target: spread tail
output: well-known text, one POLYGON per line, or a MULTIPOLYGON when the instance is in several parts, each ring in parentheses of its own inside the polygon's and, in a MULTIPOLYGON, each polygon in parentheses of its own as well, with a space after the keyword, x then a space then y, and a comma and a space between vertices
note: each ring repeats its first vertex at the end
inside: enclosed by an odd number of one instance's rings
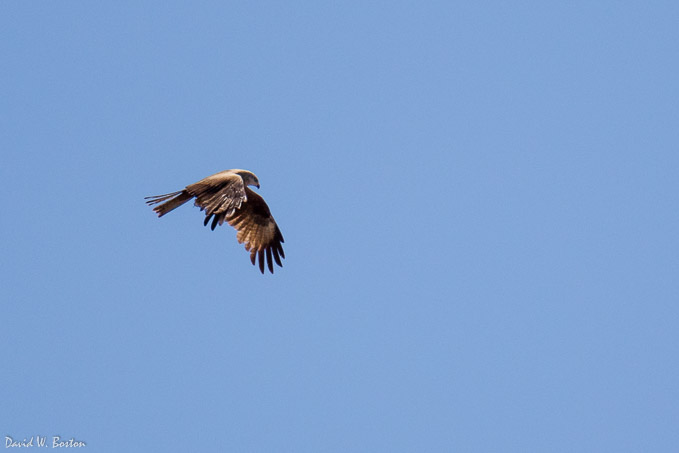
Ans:
POLYGON ((190 200, 193 196, 189 194, 186 190, 182 190, 173 193, 155 196, 145 197, 146 203, 151 206, 159 203, 163 203, 153 208, 153 209, 158 215, 160 217, 173 210, 190 200))

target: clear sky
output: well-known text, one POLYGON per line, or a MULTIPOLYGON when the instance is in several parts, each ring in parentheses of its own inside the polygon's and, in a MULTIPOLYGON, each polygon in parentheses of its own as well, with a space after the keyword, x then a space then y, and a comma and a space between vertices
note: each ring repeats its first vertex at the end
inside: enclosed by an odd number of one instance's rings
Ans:
POLYGON ((0 6, 0 174, 3 190, 0 267, 0 435, 22 440, 38 435, 86 441, 87 451, 378 452, 667 452, 679 449, 679 4, 675 1, 392 1, 315 1, 165 2, 7 1, 0 6), (286 240, 284 268, 261 276, 229 227, 205 228, 201 211, 189 204, 158 220, 142 197, 175 191, 214 172, 232 168, 252 170, 286 240))

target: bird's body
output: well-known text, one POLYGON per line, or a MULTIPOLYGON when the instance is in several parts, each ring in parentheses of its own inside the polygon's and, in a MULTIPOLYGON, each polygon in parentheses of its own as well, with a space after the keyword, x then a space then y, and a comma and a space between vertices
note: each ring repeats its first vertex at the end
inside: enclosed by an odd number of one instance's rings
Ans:
POLYGON ((237 240, 245 245, 246 250, 250 251, 251 262, 254 266, 257 257, 260 270, 263 274, 265 263, 273 274, 273 262, 282 267, 281 258, 285 257, 282 246, 284 239, 266 203, 262 197, 247 186, 253 185, 259 188, 259 181, 253 173, 246 170, 235 169, 223 171, 207 177, 176 192, 158 196, 146 197, 146 204, 155 205, 154 210, 160 217, 175 209, 195 197, 195 205, 205 212, 204 226, 211 222, 211 229, 226 222, 237 230, 237 240))

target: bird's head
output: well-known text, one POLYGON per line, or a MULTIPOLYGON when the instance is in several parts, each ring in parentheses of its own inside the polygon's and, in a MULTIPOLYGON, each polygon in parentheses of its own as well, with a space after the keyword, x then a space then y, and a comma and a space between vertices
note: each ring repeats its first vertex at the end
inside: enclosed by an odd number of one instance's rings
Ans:
POLYGON ((238 170, 236 173, 240 175, 246 187, 251 185, 256 186, 259 190, 260 186, 259 181, 256 175, 253 173, 249 171, 245 170, 238 170))

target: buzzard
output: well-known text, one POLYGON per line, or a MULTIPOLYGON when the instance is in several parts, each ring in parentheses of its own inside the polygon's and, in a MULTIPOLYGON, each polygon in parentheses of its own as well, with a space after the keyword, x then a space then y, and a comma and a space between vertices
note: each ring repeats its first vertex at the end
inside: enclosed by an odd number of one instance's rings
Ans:
POLYGON ((250 258, 253 265, 258 257, 259 270, 264 274, 265 262, 270 272, 274 273, 273 262, 282 267, 281 258, 285 258, 282 246, 284 239, 264 199, 247 186, 260 187, 258 179, 251 171, 236 169, 223 171, 207 177, 176 192, 145 198, 147 205, 157 205, 152 209, 161 217, 195 197, 194 205, 205 211, 205 227, 211 220, 211 229, 226 222, 237 230, 237 241, 245 244, 245 249, 250 252, 250 258))

